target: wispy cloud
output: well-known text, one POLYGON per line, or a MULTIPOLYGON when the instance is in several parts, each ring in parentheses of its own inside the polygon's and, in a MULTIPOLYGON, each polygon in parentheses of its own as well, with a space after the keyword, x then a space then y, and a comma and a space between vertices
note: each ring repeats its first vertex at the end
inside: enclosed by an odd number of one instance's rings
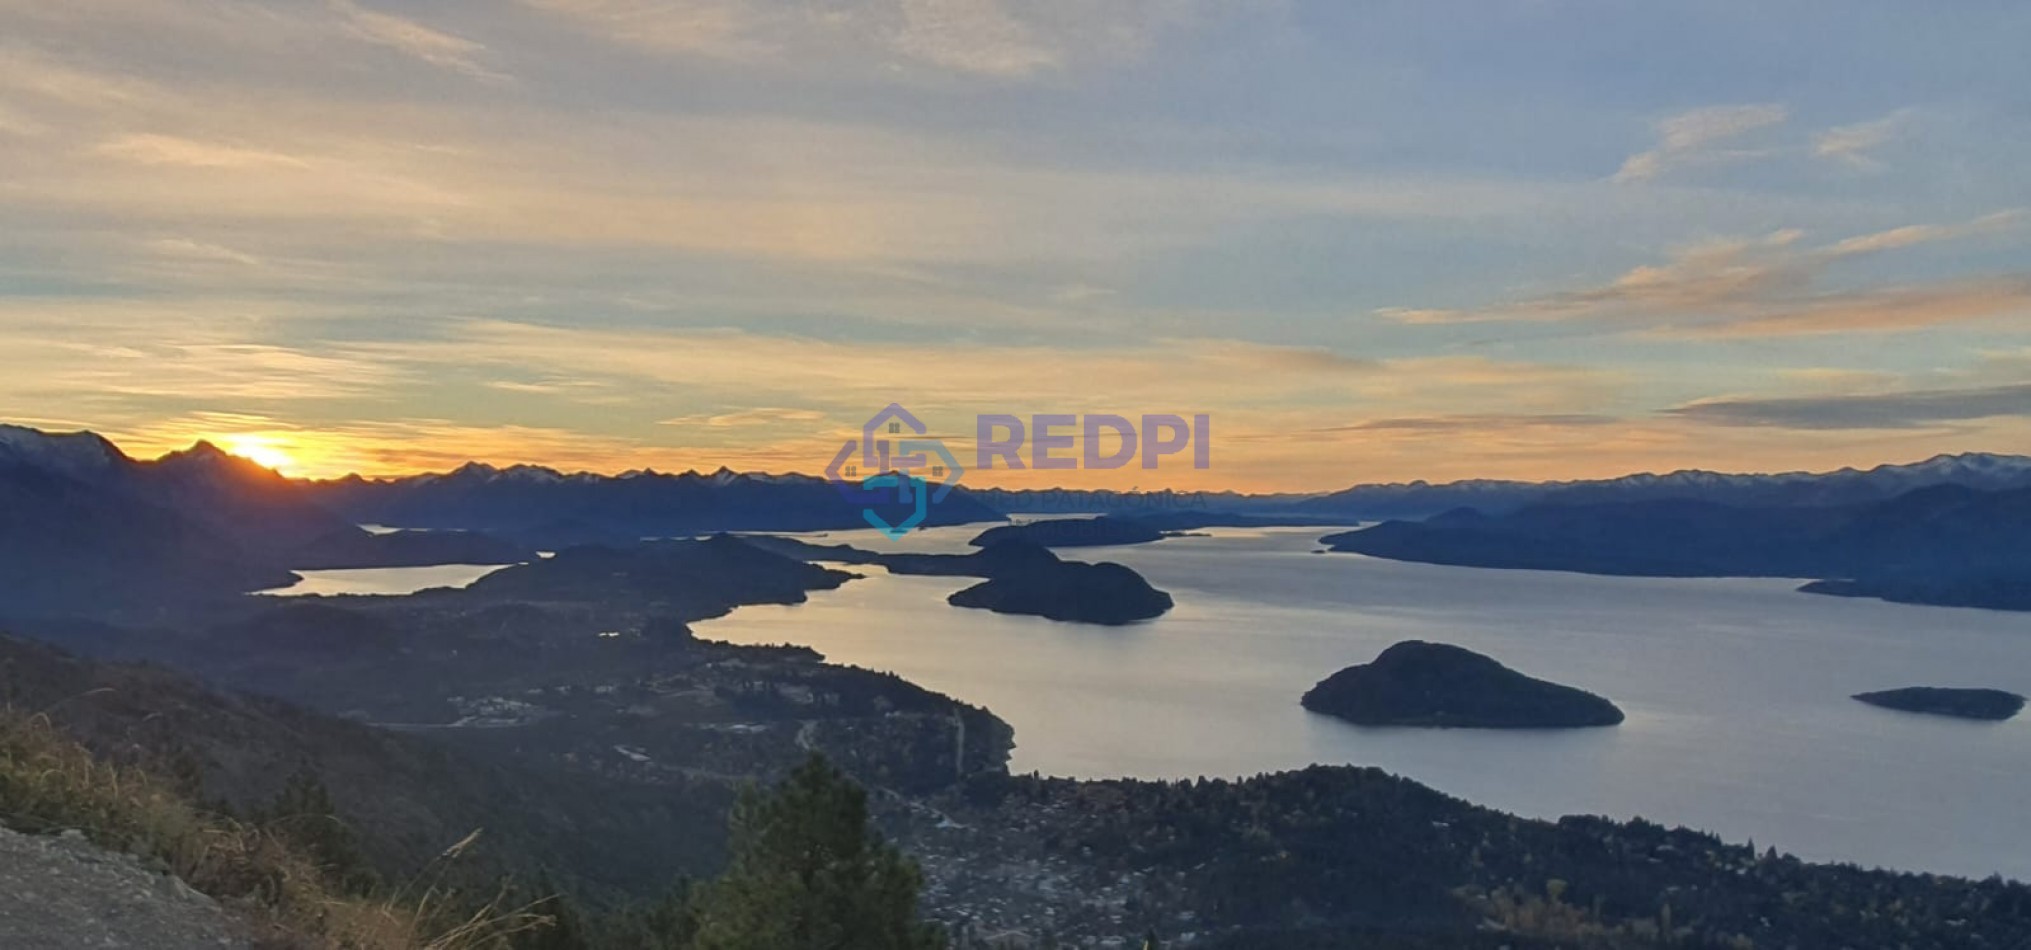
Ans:
POLYGON ((1884 164, 1871 154, 1900 136, 1916 114, 1911 109, 1900 109, 1875 120, 1830 128, 1818 133, 1813 140, 1813 152, 1818 157, 1863 170, 1880 170, 1884 164))
POLYGON ((1779 103, 1710 106, 1681 113, 1661 120, 1654 125, 1658 141, 1652 149, 1630 156, 1612 178, 1615 182, 1626 183, 1648 181, 1680 168, 1723 164, 1767 154, 1764 150, 1737 147, 1732 144, 1750 133, 1785 123, 1789 116, 1788 109, 1779 103))
POLYGON ((1851 430, 1905 429, 2001 417, 2031 418, 2031 383, 1981 388, 1928 390, 1828 396, 1715 399, 1691 403, 1668 410, 1668 414, 1712 424, 1732 426, 1764 426, 1796 429, 1851 430))
POLYGON ((746 56, 766 49, 753 35, 761 29, 762 9, 757 5, 736 0, 523 0, 528 6, 563 18, 581 29, 612 41, 653 51, 746 56))
POLYGON ((1044 45, 1034 31, 1013 17, 1000 0, 901 0, 902 23, 893 40, 898 51, 934 64, 968 72, 1002 76, 1021 76, 1063 63, 1058 52, 1044 45))
POLYGON ((352 0, 332 0, 333 9, 342 19, 351 34, 365 41, 400 51, 432 65, 487 81, 503 81, 506 76, 484 64, 489 50, 482 44, 429 27, 408 18, 365 8, 352 0))
POLYGON ((246 267, 261 267, 264 262, 258 257, 223 245, 205 242, 183 237, 165 237, 145 241, 144 245, 154 254, 186 262, 190 261, 234 264, 246 267))
MULTIPOLYGON (((1581 10, 1538 3, 1521 30, 1502 12, 1464 33, 1434 4, 1345 8, 1319 0, 445 0, 0 0, 0 403, 8 412, 165 440, 222 431, 333 448, 328 463, 379 471, 479 458, 591 465, 810 468, 835 427, 894 397, 949 420, 977 411, 1213 411, 1228 455, 1210 482, 1316 488, 1367 477, 1602 474, 1662 464, 1843 464, 2031 437, 2011 416, 1896 431, 1723 426, 1657 411, 1719 392, 1787 397, 2016 385, 2028 377, 1997 356, 1983 375, 1935 375, 2018 339, 2027 293, 2015 221, 1975 210, 2021 203, 2022 143, 2004 62, 1977 43, 1949 70, 1915 56, 1854 57, 1846 42, 1807 49, 1830 68, 1809 74, 1750 37, 1809 19, 1779 6, 1727 13, 1741 30, 1685 35, 1688 55, 1653 59, 1642 81, 1566 72, 1581 10), (1733 104, 1672 114, 1717 60, 1740 64, 1733 104), (1848 333, 1895 330, 1895 348, 1831 345, 1848 333), (1433 326, 1477 320, 1539 324, 1512 334, 1433 326), (1908 160, 1952 161, 1895 175, 1840 174, 1908 160), (1814 366, 1821 377, 1783 377, 1773 360, 1814 366)), ((1974 11, 1939 28, 1969 38, 2003 21, 1974 11)), ((1895 40, 1860 10, 1855 36, 1895 40)))
POLYGON ((149 165, 176 165, 194 168, 237 170, 272 168, 301 170, 311 168, 311 162, 284 153, 240 145, 198 141, 173 135, 138 133, 122 135, 99 146, 96 151, 102 155, 149 165))
POLYGON ((1954 224, 1910 225, 1850 237, 1827 245, 1800 248, 1804 233, 1793 228, 1756 237, 1711 241, 1677 249, 1664 264, 1636 266, 1607 284, 1539 296, 1483 309, 1388 308, 1379 312, 1388 319, 1413 324, 1491 322, 1612 321, 1615 328, 1678 336, 1780 336, 1853 331, 1890 331, 1998 316, 2024 308, 2031 294, 2031 275, 1948 279, 1913 285, 1886 285, 1857 290, 1829 291, 1818 286, 1829 267, 1841 261, 1929 244, 2005 233, 2022 223, 2023 214, 2013 209, 1954 224))
POLYGON ((1003 79, 1018 79, 1089 63, 1121 62, 1140 56, 1159 39, 1173 32, 1206 27, 1227 16, 1259 16, 1276 12, 1281 0, 1119 0, 1101 5, 1081 0, 844 0, 819 6, 773 3, 766 0, 522 0, 527 5, 567 20, 582 30, 623 45, 651 51, 793 65, 812 60, 837 59, 842 51, 858 49, 906 65, 933 67, 955 73, 1003 79))
POLYGON ((790 424, 808 425, 825 419, 827 414, 818 410, 777 407, 759 407, 720 413, 688 415, 661 420, 659 425, 685 427, 701 427, 717 429, 744 428, 790 424))

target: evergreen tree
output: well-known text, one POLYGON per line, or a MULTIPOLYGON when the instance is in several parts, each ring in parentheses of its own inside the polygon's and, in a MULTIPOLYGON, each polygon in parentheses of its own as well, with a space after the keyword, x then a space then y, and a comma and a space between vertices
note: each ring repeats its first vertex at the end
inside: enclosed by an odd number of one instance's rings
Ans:
POLYGON ((519 934, 515 942, 516 950, 586 950, 594 944, 589 938, 584 918, 574 902, 555 888, 546 874, 539 882, 538 892, 544 896, 530 908, 532 912, 548 918, 547 923, 519 934))
POLYGON ((315 774, 307 770, 299 770, 291 775, 274 799, 264 808, 255 809, 251 817, 275 835, 305 852, 334 884, 351 893, 370 893, 378 887, 379 881, 362 852, 357 834, 340 816, 328 789, 315 774))
POLYGON ((695 906, 697 950, 942 950, 947 944, 940 929, 917 918, 917 901, 922 879, 919 869, 869 827, 865 792, 816 754, 769 793, 748 789, 737 804, 731 822, 731 862, 724 876, 698 890, 695 906))

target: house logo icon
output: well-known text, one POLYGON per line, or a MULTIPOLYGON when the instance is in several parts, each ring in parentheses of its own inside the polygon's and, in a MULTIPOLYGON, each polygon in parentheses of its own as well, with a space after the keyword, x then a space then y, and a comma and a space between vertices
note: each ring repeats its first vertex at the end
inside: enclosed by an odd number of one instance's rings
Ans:
POLYGON ((927 425, 898 403, 892 402, 863 424, 859 440, 847 440, 825 470, 828 480, 851 502, 861 506, 865 521, 892 539, 899 538, 926 521, 930 505, 942 501, 965 473, 956 457, 941 440, 929 437, 927 425), (882 508, 907 506, 907 513, 893 520, 883 513, 882 508), (934 491, 927 482, 938 482, 934 491))

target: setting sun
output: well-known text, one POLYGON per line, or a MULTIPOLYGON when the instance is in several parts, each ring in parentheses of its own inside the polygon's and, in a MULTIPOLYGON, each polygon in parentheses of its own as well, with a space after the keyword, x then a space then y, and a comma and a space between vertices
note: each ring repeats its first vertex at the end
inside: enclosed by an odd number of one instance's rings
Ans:
POLYGON ((273 437, 249 434, 221 436, 217 443, 226 451, 286 475, 297 474, 298 462, 294 454, 273 437))

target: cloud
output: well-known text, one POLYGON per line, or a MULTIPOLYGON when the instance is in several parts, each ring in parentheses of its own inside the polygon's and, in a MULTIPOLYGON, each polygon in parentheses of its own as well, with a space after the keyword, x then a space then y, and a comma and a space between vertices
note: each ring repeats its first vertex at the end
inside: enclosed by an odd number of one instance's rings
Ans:
POLYGON ((1964 223, 1945 225, 1910 225, 1845 239, 1825 249, 1824 256, 1830 259, 1856 256, 1909 247, 1929 243, 2000 234, 2020 225, 2026 217, 2022 210, 2012 209, 1983 216, 1964 223))
POLYGON ((1665 410, 1668 414, 1714 425, 1772 427, 1813 430, 1870 430, 1918 428, 1942 424, 2003 417, 2031 418, 2031 383, 1981 388, 1926 390, 1872 394, 1705 400, 1665 410))
POLYGON ((1859 235, 1818 247, 1800 247, 1804 232, 1789 228, 1757 237, 1710 241, 1674 250, 1665 263, 1635 267, 1605 285, 1542 295, 1483 309, 1384 308, 1377 314, 1403 324, 1503 322, 1613 321, 1617 328, 1669 336, 1783 336, 1852 331, 1891 331, 1999 316, 2025 307, 2031 276, 1949 279, 1914 285, 1888 285, 1848 291, 1824 291, 1818 286, 1829 268, 1842 261, 1924 245, 2006 233, 2023 220, 2021 212, 2005 211, 1954 224, 1905 226, 1859 235))
POLYGON ((40 123, 8 107, 4 102, 0 102, 0 135, 27 138, 39 135, 43 132, 45 127, 40 123))
POLYGON ((73 64, 19 46, 0 46, 0 88, 12 88, 24 96, 69 107, 85 108, 97 111, 126 106, 146 105, 158 98, 160 89, 149 83, 125 76, 80 68, 73 64))
POLYGON ((488 50, 481 44, 428 27, 406 18, 365 8, 350 0, 332 0, 332 5, 351 34, 362 40, 400 51, 435 66, 479 79, 494 81, 506 80, 505 75, 487 67, 482 61, 488 50))
POLYGON ((1683 338, 1759 338, 1852 332, 1896 332, 2031 312, 2031 277, 2002 278, 1943 281, 1923 285, 1880 287, 1852 293, 1825 294, 1744 318, 1659 328, 1658 336, 1683 338))
POLYGON ((1406 417, 1387 417, 1313 430, 1322 433, 1397 431, 1452 433, 1475 431, 1504 431, 1512 433, 1525 429, 1543 427, 1580 427, 1617 425, 1624 421, 1617 416, 1579 413, 1557 414, 1519 414, 1495 413, 1485 414, 1406 417))
POLYGON ((755 5, 734 0, 522 0, 529 6, 558 16, 576 24, 580 29, 622 44, 660 52, 695 53, 735 56, 749 55, 766 49, 750 36, 760 30, 763 14, 755 5))
POLYGON ((1751 132, 1785 123, 1789 112, 1783 105, 1767 103, 1711 106, 1674 115, 1656 123, 1657 144, 1652 149, 1630 156, 1611 179, 1619 183, 1643 182, 1680 168, 1728 163, 1767 154, 1756 150, 1721 147, 1751 132))
POLYGON ((759 407, 716 414, 697 414, 661 420, 658 424, 669 426, 699 426, 718 429, 813 423, 826 419, 826 413, 816 410, 775 407, 759 407))
POLYGON ((456 367, 501 378, 559 378, 611 382, 615 389, 636 394, 641 405, 701 406, 702 410, 662 419, 691 429, 727 429, 783 421, 803 423, 803 412, 847 420, 898 399, 922 412, 1140 412, 1254 411, 1293 405, 1390 405, 1407 412, 1494 411, 1570 412, 1609 397, 1627 381, 1623 373, 1581 367, 1457 356, 1370 360, 1315 347, 1279 346, 1232 339, 1161 339, 1082 347, 842 340, 722 330, 619 330, 571 329, 480 319, 439 340, 369 347, 366 352, 425 379, 456 367), (774 406, 745 414, 721 407, 774 406))
POLYGON ((241 170, 272 168, 303 170, 312 166, 303 159, 278 152, 244 146, 199 141, 172 135, 136 133, 120 136, 99 146, 96 150, 99 154, 146 165, 176 165, 194 168, 241 170))
POLYGON ((1063 64, 1062 52, 1044 44, 1037 32, 1014 17, 1001 0, 900 0, 901 24, 891 40, 898 51, 933 64, 965 72, 1016 78, 1063 64))
POLYGON ((1825 129, 1813 138, 1813 152, 1815 156, 1862 170, 1880 170, 1884 164, 1873 157, 1870 153, 1891 141, 1903 132, 1914 115, 1913 110, 1901 109, 1875 120, 1825 129))
POLYGON ((1209 28, 1223 17, 1262 14, 1280 8, 1281 0, 1119 0, 1098 4, 1085 0, 845 0, 814 6, 759 0, 522 0, 524 4, 574 23, 578 29, 619 44, 655 52, 800 66, 816 61, 861 59, 863 65, 890 61, 997 79, 1020 79, 1084 64, 1124 62, 1140 56, 1160 38, 1180 31, 1209 28))
POLYGON ((264 263, 260 258, 223 245, 204 242, 182 237, 167 237, 147 240, 144 244, 152 253, 185 262, 191 261, 234 264, 246 267, 260 267, 264 263))

